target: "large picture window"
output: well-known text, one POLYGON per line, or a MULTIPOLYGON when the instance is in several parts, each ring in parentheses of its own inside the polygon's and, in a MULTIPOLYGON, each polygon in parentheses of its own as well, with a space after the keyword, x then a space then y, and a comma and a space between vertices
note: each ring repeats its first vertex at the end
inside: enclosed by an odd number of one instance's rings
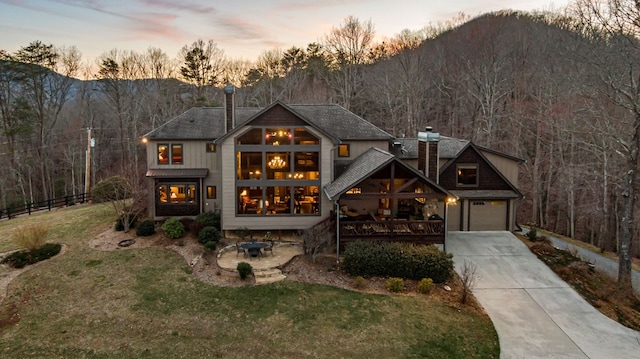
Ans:
POLYGON ((155 216, 170 216, 174 217, 189 216, 194 216, 199 214, 201 210, 201 200, 203 195, 201 192, 200 180, 196 178, 175 178, 171 179, 157 179, 155 182, 155 216))
POLYGON ((197 203, 197 183, 163 183, 158 186, 157 198, 157 202, 161 204, 193 204, 197 203))
POLYGON ((320 139, 304 127, 255 127, 236 138, 236 183, 237 215, 315 215, 320 213, 320 139))

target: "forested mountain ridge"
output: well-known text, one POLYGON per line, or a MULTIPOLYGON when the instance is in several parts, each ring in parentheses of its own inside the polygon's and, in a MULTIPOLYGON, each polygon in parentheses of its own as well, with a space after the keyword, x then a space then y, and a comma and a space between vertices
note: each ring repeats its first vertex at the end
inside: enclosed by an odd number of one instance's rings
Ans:
MULTIPOLYGON (((571 21, 561 16, 504 12, 482 15, 453 27, 435 30, 420 37, 405 36, 383 44, 368 43, 365 48, 347 54, 338 40, 327 36, 326 43, 266 53, 254 65, 203 73, 168 71, 158 55, 141 58, 113 51, 105 56, 91 81, 76 80, 60 64, 65 56, 60 54, 57 67, 39 64, 58 73, 28 70, 27 80, 12 77, 6 62, 0 64, 0 103, 3 128, 0 147, 3 156, 11 158, 11 170, 0 175, 0 208, 30 198, 46 198, 82 190, 86 128, 92 128, 96 141, 94 164, 97 180, 124 171, 131 163, 144 167, 144 147, 138 142, 141 135, 193 106, 221 104, 221 85, 230 80, 237 86, 236 106, 265 106, 277 99, 286 103, 337 103, 399 137, 413 137, 428 124, 443 135, 458 137, 523 158, 519 186, 526 197, 519 206, 519 222, 535 224, 613 249, 622 200, 620 193, 626 169, 619 139, 628 133, 632 114, 609 101, 601 64, 593 54, 606 53, 571 21), (38 100, 37 88, 48 94, 45 102, 38 100), (52 91, 68 85, 66 96, 52 91), (49 102, 39 110, 36 104, 49 102)), ((611 61, 611 76, 616 76, 615 63, 611 61)), ((351 18, 365 31, 367 24, 351 18)), ((193 69, 185 62, 180 69, 193 69)))

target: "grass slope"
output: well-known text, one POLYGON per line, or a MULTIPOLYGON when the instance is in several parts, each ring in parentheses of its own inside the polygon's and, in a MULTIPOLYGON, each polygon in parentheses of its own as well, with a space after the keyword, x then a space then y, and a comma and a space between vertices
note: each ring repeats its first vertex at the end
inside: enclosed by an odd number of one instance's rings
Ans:
POLYGON ((449 307, 426 296, 406 296, 363 294, 325 286, 286 281, 270 285, 236 288, 216 287, 199 281, 191 274, 191 270, 180 256, 166 249, 156 248, 102 252, 90 249, 86 242, 111 225, 112 217, 104 206, 93 205, 51 212, 43 215, 12 220, 0 223, 0 248, 11 249, 5 235, 22 222, 41 219, 51 223, 54 240, 69 246, 67 253, 42 263, 21 275, 10 285, 8 296, 3 304, 0 319, 15 318, 0 329, 0 357, 5 358, 47 358, 54 357, 77 358, 300 358, 497 358, 499 354, 497 334, 488 318, 449 307))

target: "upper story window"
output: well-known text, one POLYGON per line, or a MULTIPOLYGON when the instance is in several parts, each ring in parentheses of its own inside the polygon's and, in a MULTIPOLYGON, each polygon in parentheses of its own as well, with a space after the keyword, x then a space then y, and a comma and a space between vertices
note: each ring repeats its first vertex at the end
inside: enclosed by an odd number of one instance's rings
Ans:
POLYGON ((478 164, 457 164, 457 186, 463 187, 464 186, 478 186, 478 164))
POLYGON ((182 144, 158 144, 157 148, 158 158, 158 164, 183 164, 183 148, 182 144))
POLYGON ((262 128, 253 128, 237 138, 237 145, 258 145, 262 144, 262 132, 263 134, 262 128))
POLYGON ((287 145, 291 144, 292 134, 289 129, 267 128, 265 132, 265 144, 268 145, 278 146, 281 145, 287 145))
POLYGON ((349 157, 350 155, 350 151, 349 144, 340 144, 338 148, 338 157, 349 157))
POLYGON ((317 145, 321 142, 319 142, 319 138, 314 135, 308 131, 304 128, 295 128, 294 131, 294 141, 296 145, 317 145))

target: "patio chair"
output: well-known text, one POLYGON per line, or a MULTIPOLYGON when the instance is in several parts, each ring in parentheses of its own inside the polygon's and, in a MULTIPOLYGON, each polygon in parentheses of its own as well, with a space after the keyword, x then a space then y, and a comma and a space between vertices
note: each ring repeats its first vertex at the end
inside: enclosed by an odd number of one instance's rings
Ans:
POLYGON ((269 243, 267 247, 263 248, 263 250, 265 253, 265 255, 267 251, 271 252, 271 253, 273 257, 273 250, 274 242, 275 241, 271 240, 266 241, 269 243))
POLYGON ((247 253, 245 249, 240 246, 240 243, 236 242, 236 249, 237 253, 236 255, 237 257, 239 253, 242 253, 244 258, 245 256, 246 258, 247 253))

